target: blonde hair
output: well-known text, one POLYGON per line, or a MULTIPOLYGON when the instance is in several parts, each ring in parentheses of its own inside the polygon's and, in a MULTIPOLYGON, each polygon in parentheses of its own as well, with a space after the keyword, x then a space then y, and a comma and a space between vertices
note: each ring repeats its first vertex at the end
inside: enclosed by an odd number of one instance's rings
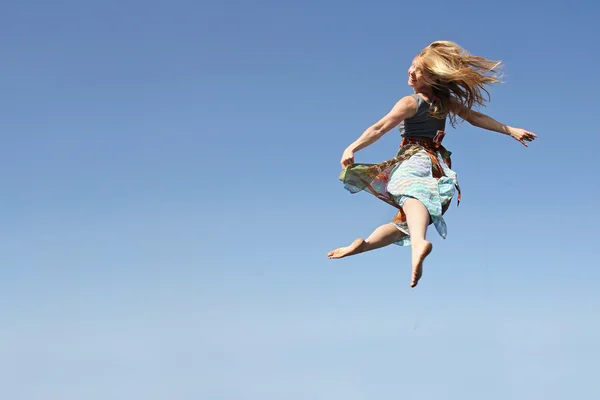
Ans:
POLYGON ((498 75, 501 65, 501 61, 493 61, 480 56, 474 56, 454 42, 448 41, 435 41, 421 51, 415 59, 416 64, 429 74, 424 74, 424 81, 433 88, 432 106, 429 111, 432 117, 442 119, 449 115, 451 123, 455 126, 457 113, 464 107, 467 115, 475 105, 485 106, 484 91, 489 102, 490 96, 484 85, 501 82, 498 75))

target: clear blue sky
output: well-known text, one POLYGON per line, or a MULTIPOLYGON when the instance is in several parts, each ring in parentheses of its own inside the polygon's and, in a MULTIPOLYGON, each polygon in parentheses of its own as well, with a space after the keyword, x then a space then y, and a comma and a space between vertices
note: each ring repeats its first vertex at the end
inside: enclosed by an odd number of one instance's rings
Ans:
MULTIPOLYGON (((473 400, 600 398, 596 375, 600 349, 597 186, 598 134, 598 4, 590 1, 538 5, 525 2, 427 2, 311 0, 293 3, 277 1, 22 1, 5 2, 0 13, 2 171, 0 259, 0 396, 4 399, 123 400, 275 400, 450 399, 473 400), (326 253, 388 221, 395 211, 367 194, 350 195, 338 180, 341 151, 407 93, 406 72, 414 55, 432 40, 454 40, 472 52, 505 62, 505 84, 493 87, 487 113, 502 122, 534 131, 540 138, 527 149, 512 139, 463 124, 449 131, 446 139, 463 191, 463 202, 446 213, 449 233, 445 241, 430 229, 434 248, 417 289, 410 289, 410 249, 395 246, 343 260, 327 260, 326 253)), ((400 139, 396 129, 357 156, 357 162, 378 162, 394 155, 400 139)))

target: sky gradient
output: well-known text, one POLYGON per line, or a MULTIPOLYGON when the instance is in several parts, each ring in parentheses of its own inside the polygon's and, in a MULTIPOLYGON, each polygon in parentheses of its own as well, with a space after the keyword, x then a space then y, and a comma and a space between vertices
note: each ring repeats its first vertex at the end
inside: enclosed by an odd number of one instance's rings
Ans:
MULTIPOLYGON (((598 225, 595 162, 600 142, 596 122, 599 4, 589 1, 539 6, 523 2, 344 2, 337 0, 290 2, 113 0, 98 2, 7 1, 0 11, 1 87, 2 228, 0 232, 0 383, 1 399, 119 400, 353 400, 372 399, 551 400, 600 398, 596 375, 600 351, 598 225), (338 180, 342 152, 363 130, 387 113, 398 99, 412 92, 405 82, 412 57, 433 40, 454 40, 473 53, 504 61, 504 84, 491 87, 491 102, 484 111, 501 122, 533 131, 540 137, 527 148, 507 137, 462 123, 445 137, 464 196, 446 212, 447 240, 428 230, 434 248, 417 289, 410 289, 410 249, 394 246, 342 260, 327 260, 326 253, 392 219, 395 210, 365 193, 350 195, 338 180)), ((401 138, 395 130, 355 156, 358 162, 378 162, 394 156, 401 138)))

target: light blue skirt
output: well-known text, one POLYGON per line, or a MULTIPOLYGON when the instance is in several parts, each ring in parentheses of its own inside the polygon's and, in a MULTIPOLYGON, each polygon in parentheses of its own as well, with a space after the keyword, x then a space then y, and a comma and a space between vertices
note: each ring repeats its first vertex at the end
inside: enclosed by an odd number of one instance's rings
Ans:
MULTIPOLYGON (((441 237, 445 239, 447 235, 447 226, 443 217, 443 208, 450 203, 456 192, 456 186, 458 185, 456 173, 450 169, 441 156, 437 154, 439 162, 446 176, 436 179, 432 174, 433 166, 429 155, 425 150, 421 150, 392 169, 386 191, 394 198, 396 203, 402 208, 407 198, 414 198, 420 201, 428 210, 432 223, 441 237)), ((409 246, 411 242, 407 222, 405 220, 391 222, 396 228, 405 234, 396 244, 403 246, 409 246)))

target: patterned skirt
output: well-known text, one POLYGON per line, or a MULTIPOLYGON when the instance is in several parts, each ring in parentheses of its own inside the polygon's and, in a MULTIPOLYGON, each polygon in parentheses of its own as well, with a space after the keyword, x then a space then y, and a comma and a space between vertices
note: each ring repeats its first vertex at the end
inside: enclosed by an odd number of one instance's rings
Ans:
POLYGON ((357 193, 364 190, 399 210, 391 222, 403 234, 396 244, 402 246, 410 245, 410 236, 406 219, 402 207, 406 199, 414 198, 420 201, 428 210, 430 217, 430 225, 433 224, 441 237, 446 238, 447 230, 443 215, 447 210, 454 195, 458 190, 458 203, 460 203, 461 195, 456 173, 451 168, 451 153, 440 144, 445 132, 439 132, 435 140, 420 138, 404 138, 395 157, 382 163, 372 164, 356 163, 346 167, 341 173, 339 178, 350 193, 357 193))

